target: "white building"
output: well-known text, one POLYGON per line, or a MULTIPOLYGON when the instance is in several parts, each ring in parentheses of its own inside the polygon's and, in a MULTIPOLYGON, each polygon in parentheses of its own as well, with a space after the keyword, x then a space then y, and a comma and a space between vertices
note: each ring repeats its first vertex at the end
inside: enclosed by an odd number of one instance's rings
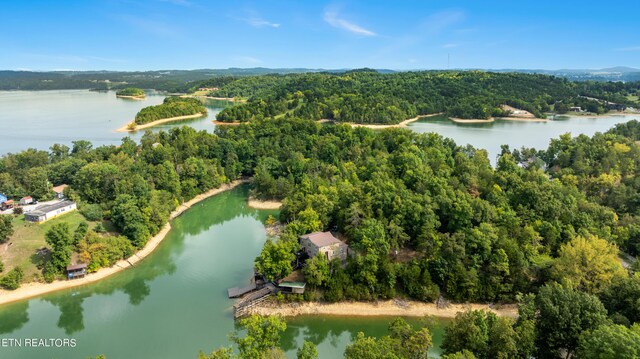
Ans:
POLYGON ((75 202, 67 200, 53 204, 40 206, 31 211, 24 214, 27 221, 40 223, 60 215, 76 210, 77 206, 75 202))

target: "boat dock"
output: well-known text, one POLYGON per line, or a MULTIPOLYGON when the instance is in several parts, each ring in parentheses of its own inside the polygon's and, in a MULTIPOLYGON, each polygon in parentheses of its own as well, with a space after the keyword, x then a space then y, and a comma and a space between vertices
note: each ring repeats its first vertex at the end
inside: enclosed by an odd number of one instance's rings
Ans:
POLYGON ((248 294, 233 306, 234 310, 234 317, 235 319, 243 317, 251 313, 251 309, 268 298, 273 292, 271 286, 265 286, 265 287, 256 291, 252 292, 248 294))

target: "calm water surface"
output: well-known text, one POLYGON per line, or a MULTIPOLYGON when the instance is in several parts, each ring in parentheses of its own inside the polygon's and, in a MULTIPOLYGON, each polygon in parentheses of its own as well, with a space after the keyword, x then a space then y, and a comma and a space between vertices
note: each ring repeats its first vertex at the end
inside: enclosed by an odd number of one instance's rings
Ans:
POLYGON ((490 160, 494 164, 500 151, 500 146, 507 143, 511 149, 519 149, 523 146, 539 149, 546 149, 551 139, 556 138, 565 133, 571 133, 573 137, 582 134, 591 136, 597 132, 605 132, 617 124, 626 122, 635 119, 640 120, 640 115, 621 115, 600 118, 586 117, 573 117, 544 122, 534 122, 499 120, 491 123, 469 124, 458 124, 442 117, 426 118, 410 124, 408 128, 419 133, 430 132, 435 132, 445 137, 451 138, 459 145, 471 144, 476 148, 486 149, 490 160))
MULTIPOLYGON (((116 98, 115 91, 99 92, 84 90, 53 90, 51 91, 0 91, 0 124, 3 139, 0 143, 0 155, 10 152, 16 152, 29 148, 48 150, 52 144, 59 143, 70 145, 73 140, 89 140, 96 146, 114 144, 119 144, 126 134, 114 131, 132 120, 138 111, 144 107, 161 104, 165 96, 156 92, 147 92, 147 97, 143 100, 137 100, 116 98)), ((209 116, 191 120, 179 121, 157 126, 153 130, 166 129, 187 124, 199 130, 213 131, 215 125, 211 122, 222 109, 230 105, 227 101, 206 100, 205 105, 209 111, 209 116)), ((137 141, 145 131, 138 131, 128 135, 137 141)))
MULTIPOLYGON (((267 238, 263 223, 269 214, 277 216, 277 211, 264 211, 248 208, 246 204, 248 186, 243 186, 203 201, 172 222, 172 230, 155 252, 135 267, 122 272, 97 283, 78 288, 66 290, 0 307, 0 338, 75 338, 78 345, 72 349, 20 348, 0 348, 0 359, 58 358, 85 358, 90 355, 106 354, 108 359, 151 358, 196 358, 199 350, 209 351, 229 344, 227 334, 234 329, 232 310, 233 301, 226 298, 226 288, 248 282, 254 260, 267 238)), ((334 358, 341 357, 345 347, 359 331, 376 336, 385 335, 388 318, 302 317, 291 320, 281 343, 290 357, 295 358, 296 347, 306 339, 318 343, 321 358, 334 358)), ((436 344, 441 333, 441 326, 437 323, 434 331, 436 344)))

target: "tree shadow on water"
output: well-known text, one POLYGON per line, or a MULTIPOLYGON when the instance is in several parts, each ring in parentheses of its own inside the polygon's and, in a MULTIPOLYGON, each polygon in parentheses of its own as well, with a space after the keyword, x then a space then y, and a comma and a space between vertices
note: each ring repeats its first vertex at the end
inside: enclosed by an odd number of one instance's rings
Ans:
POLYGON ((0 334, 6 334, 11 333, 19 329, 29 321, 28 311, 29 305, 29 301, 25 301, 17 303, 8 305, 3 307, 0 311, 0 334))

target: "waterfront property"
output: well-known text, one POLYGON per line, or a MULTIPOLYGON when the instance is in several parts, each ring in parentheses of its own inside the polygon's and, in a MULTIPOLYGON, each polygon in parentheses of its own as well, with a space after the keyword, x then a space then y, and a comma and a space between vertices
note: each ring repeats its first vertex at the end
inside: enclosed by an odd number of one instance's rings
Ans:
POLYGON ((87 273, 87 264, 85 263, 81 263, 79 264, 71 265, 66 268, 67 277, 69 280, 84 277, 87 273))
POLYGON ((330 261, 336 258, 340 259, 345 264, 349 253, 348 245, 333 236, 331 232, 312 232, 314 233, 307 234, 300 237, 300 243, 304 250, 310 258, 315 256, 319 253, 321 253, 330 261))
POLYGON ((32 222, 40 223, 65 213, 76 210, 77 206, 75 202, 67 200, 48 205, 43 205, 38 207, 32 211, 25 213, 25 220, 32 222))
POLYGON ((32 204, 34 200, 33 199, 31 196, 26 196, 20 199, 20 205, 25 205, 32 204))
POLYGON ((55 194, 56 194, 56 198, 61 199, 62 199, 65 197, 64 193, 64 189, 68 187, 69 186, 65 184, 61 184, 61 185, 53 187, 52 189, 55 194))

